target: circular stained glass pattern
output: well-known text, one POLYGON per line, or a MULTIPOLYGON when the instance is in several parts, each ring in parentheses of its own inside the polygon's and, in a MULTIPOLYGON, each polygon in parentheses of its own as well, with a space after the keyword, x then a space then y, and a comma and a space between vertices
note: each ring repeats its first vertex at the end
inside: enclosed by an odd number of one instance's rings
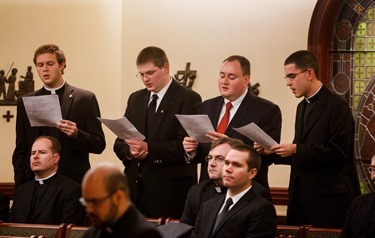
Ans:
POLYGON ((346 20, 341 20, 341 22, 340 20, 336 26, 335 31, 335 33, 337 38, 342 41, 346 41, 350 39, 353 33, 353 28, 350 22, 346 20))
POLYGON ((350 88, 350 80, 349 76, 348 76, 344 73, 339 73, 335 75, 332 81, 332 85, 334 90, 339 94, 345 94, 350 88))
POLYGON ((371 158, 375 151, 375 97, 375 78, 373 78, 368 85, 359 102, 357 111, 356 115, 355 136, 355 151, 357 162, 357 167, 361 178, 366 190, 370 191, 374 191, 373 187, 370 182, 370 175, 367 171, 367 168, 371 162, 371 158))

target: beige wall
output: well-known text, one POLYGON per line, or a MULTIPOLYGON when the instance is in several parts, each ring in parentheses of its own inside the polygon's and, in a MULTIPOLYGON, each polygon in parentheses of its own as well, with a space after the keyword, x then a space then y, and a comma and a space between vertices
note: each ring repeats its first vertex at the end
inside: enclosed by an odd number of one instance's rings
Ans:
MULTIPOLYGON (((281 1, 267 0, 258 1, 240 0, 227 1, 221 0, 139 0, 135 1, 127 0, 32 0, 1 0, 0 5, 0 69, 8 69, 13 60, 19 71, 19 75, 24 75, 27 65, 32 65, 32 55, 36 47, 47 42, 54 42, 63 48, 67 57, 67 68, 64 76, 67 81, 77 86, 86 88, 96 93, 100 104, 102 116, 108 118, 118 118, 122 116, 130 93, 142 87, 142 83, 136 77, 135 59, 138 52, 149 44, 163 48, 169 56, 172 74, 185 68, 186 62, 191 62, 191 68, 199 72, 193 88, 202 95, 203 100, 218 95, 217 82, 219 66, 223 59, 232 54, 240 54, 249 58, 252 64, 252 83, 260 82, 261 96, 279 104, 283 114, 282 142, 290 142, 293 138, 293 133, 295 109, 298 101, 284 85, 283 74, 283 61, 291 53, 300 49, 306 49, 309 24, 316 0, 285 0, 281 1)), ((14 148, 15 134, 15 119, 8 123, 0 117, 0 182, 12 181, 11 155, 14 148)), ((289 172, 288 166, 272 166, 270 172, 270 186, 287 187, 289 172)), ((110 160, 121 166, 111 149, 115 136, 105 128, 107 147, 102 156, 92 156, 92 163, 102 160, 110 160)), ((14 115, 17 108, 1 106, 0 116, 10 110, 14 115)), ((37 87, 42 86, 34 70, 37 87)))

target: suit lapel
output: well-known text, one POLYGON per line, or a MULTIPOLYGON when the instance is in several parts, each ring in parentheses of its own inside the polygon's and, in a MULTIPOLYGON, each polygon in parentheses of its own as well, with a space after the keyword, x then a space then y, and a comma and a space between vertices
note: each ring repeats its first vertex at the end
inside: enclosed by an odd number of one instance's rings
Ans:
POLYGON ((65 82, 65 88, 61 103, 61 107, 62 115, 63 119, 67 119, 68 118, 68 114, 70 110, 72 104, 74 100, 74 91, 73 87, 69 85, 69 84, 65 82))
MULTIPOLYGON (((211 237, 215 234, 218 229, 217 228, 214 232, 213 230, 217 216, 223 204, 225 199, 225 195, 218 200, 221 201, 214 204, 213 204, 211 208, 208 208, 213 212, 210 214, 214 214, 208 217, 207 224, 207 228, 210 232, 211 233, 210 237, 211 237)), ((225 219, 224 218, 218 226, 219 227, 225 219)), ((203 222, 205 221, 200 221, 203 222)))
POLYGON ((216 105, 214 106, 216 107, 211 110, 210 109, 208 114, 207 112, 207 114, 210 119, 213 126, 216 132, 217 128, 219 119, 223 104, 224 104, 224 100, 223 97, 220 97, 217 101, 216 105))
MULTIPOLYGON (((211 234, 211 237, 213 237, 220 229, 232 216, 241 211, 244 207, 249 206, 250 200, 252 200, 255 195, 255 194, 252 187, 248 192, 246 192, 234 206, 230 209, 226 215, 217 226, 216 230, 211 234)), ((220 208, 223 203, 220 203, 220 208)))
POLYGON ((252 96, 250 92, 248 92, 244 98, 235 114, 229 124, 225 134, 229 136, 230 137, 232 137, 235 132, 236 131, 232 128, 238 126, 236 125, 240 125, 242 120, 252 111, 251 109, 254 105, 254 103, 252 101, 252 96))

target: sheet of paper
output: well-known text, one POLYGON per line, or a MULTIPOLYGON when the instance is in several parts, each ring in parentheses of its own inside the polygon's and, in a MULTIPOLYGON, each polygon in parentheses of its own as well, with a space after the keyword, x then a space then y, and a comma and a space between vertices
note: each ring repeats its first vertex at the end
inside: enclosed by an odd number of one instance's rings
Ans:
POLYGON ((271 137, 267 134, 260 128, 254 123, 253 122, 245 126, 238 128, 232 128, 235 130, 240 133, 244 135, 253 141, 256 142, 262 147, 266 149, 271 149, 269 148, 273 146, 279 144, 271 137))
POLYGON ((62 118, 61 110, 58 95, 45 95, 41 96, 37 96, 23 97, 22 98, 28 118, 32 127, 43 126, 56 127, 57 124, 62 118))
POLYGON ((190 137, 194 138, 197 142, 204 143, 210 143, 211 141, 212 140, 205 136, 208 132, 212 132, 215 131, 209 118, 207 115, 184 115, 176 114, 177 119, 178 119, 185 130, 189 136, 190 137))
POLYGON ((135 127, 126 117, 123 117, 119 119, 111 119, 97 118, 105 125, 115 134, 120 138, 124 140, 126 139, 143 140, 145 139, 145 136, 138 131, 135 127))

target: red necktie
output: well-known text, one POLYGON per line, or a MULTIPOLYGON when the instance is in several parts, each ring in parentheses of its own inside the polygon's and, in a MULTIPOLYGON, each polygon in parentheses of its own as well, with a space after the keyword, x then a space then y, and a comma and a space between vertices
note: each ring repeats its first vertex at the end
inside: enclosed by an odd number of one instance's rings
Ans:
POLYGON ((228 125, 230 116, 230 110, 232 107, 231 101, 226 104, 226 108, 225 113, 220 122, 217 128, 217 132, 222 133, 220 134, 224 134, 228 125))

